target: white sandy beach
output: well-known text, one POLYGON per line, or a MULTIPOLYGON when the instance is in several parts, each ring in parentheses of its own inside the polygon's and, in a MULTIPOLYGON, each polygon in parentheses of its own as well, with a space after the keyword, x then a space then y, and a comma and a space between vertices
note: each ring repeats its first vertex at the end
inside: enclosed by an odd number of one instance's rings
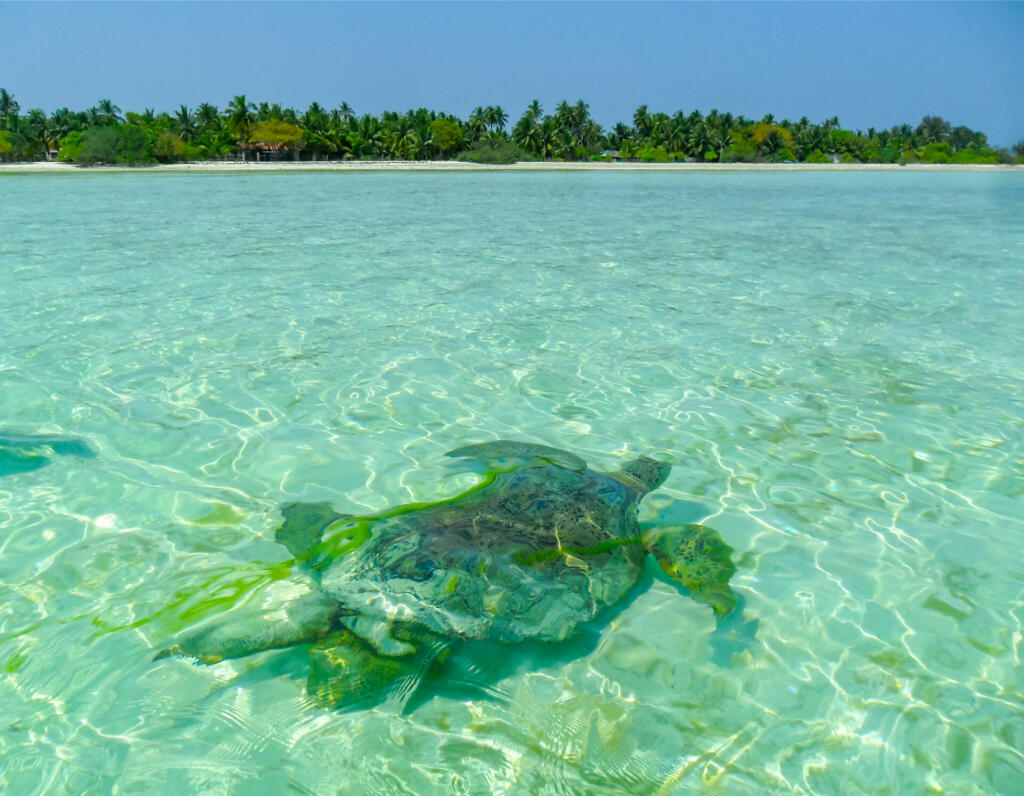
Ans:
POLYGON ((83 174, 105 172, 231 173, 252 172, 395 171, 689 171, 709 172, 728 171, 901 171, 1024 171, 1024 165, 909 164, 905 166, 894 164, 729 163, 725 164, 673 163, 557 162, 524 162, 508 165, 487 165, 448 161, 330 161, 226 162, 208 161, 139 167, 117 166, 101 166, 83 167, 56 162, 0 163, 0 174, 83 174))

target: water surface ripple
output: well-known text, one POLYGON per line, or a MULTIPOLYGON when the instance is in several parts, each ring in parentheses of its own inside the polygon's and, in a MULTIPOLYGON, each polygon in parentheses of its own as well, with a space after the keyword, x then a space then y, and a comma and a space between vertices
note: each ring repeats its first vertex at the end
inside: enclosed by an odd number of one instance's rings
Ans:
POLYGON ((1013 793, 1024 779, 1024 564, 1024 310, 1024 174, 666 173, 167 175, 146 173, 0 177, 0 433, 63 435, 87 441, 96 458, 52 454, 45 466, 0 477, 0 791, 7 793, 624 793, 1013 793), (515 672, 499 685, 507 700, 429 698, 411 713, 322 711, 303 698, 304 651, 295 649, 207 667, 151 655, 165 639, 160 610, 251 562, 286 558, 272 540, 281 502, 326 500, 350 514, 457 493, 472 477, 442 467, 444 450, 499 436, 546 443, 576 452, 601 469, 641 453, 676 464, 662 494, 696 505, 736 551, 736 586, 759 625, 756 640, 724 662, 714 654, 712 613, 659 582, 619 614, 587 655, 515 672))

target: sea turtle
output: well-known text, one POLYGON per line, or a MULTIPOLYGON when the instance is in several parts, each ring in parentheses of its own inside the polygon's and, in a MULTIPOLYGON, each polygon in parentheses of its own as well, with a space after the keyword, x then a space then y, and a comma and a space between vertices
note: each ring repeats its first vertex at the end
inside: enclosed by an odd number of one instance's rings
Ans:
POLYGON ((250 626, 228 620, 187 633, 161 655, 177 653, 212 662, 294 644, 311 644, 307 692, 323 705, 357 706, 394 698, 402 703, 427 674, 437 672, 454 646, 483 640, 492 645, 565 641, 607 607, 620 602, 641 578, 647 553, 652 554, 670 579, 722 617, 734 610, 738 599, 727 583, 735 570, 729 548, 715 531, 701 525, 687 524, 642 529, 637 519, 640 499, 663 483, 672 466, 641 455, 610 474, 590 470, 579 456, 542 445, 503 440, 457 448, 446 455, 482 464, 482 480, 458 496, 433 503, 408 504, 366 516, 339 515, 325 503, 285 504, 275 539, 289 549, 312 588, 250 626))

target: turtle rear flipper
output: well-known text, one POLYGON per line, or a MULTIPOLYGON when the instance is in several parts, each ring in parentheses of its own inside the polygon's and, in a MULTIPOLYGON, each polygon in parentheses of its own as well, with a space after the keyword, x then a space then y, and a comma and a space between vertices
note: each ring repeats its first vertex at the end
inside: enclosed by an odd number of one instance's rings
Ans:
POLYGON ((312 700, 323 707, 346 709, 367 708, 382 704, 390 705, 399 711, 403 709, 439 656, 445 652, 448 643, 441 640, 421 644, 412 652, 406 655, 392 656, 379 654, 370 645, 345 628, 330 635, 309 649, 310 668, 307 684, 307 693, 312 700))
POLYGON ((725 617, 737 606, 739 598, 729 585, 729 580, 737 569, 730 556, 733 551, 712 528, 696 524, 652 529, 645 534, 644 543, 647 550, 655 556, 664 572, 675 582, 685 586, 695 600, 710 605, 718 617, 725 617))
POLYGON ((300 558, 306 555, 319 543, 326 528, 333 522, 351 516, 338 513, 326 502, 308 503, 295 502, 282 505, 281 510, 284 521, 275 531, 275 541, 287 548, 294 558, 300 558))
POLYGON ((504 440, 494 441, 463 446, 446 453, 446 457, 478 460, 485 463, 497 460, 518 460, 525 463, 540 462, 552 464, 572 471, 581 472, 587 468, 586 462, 575 454, 552 447, 539 444, 504 440))
POLYGON ((290 601, 275 611, 247 616, 234 613, 221 621, 210 623, 180 637, 172 646, 157 653, 154 659, 160 659, 175 654, 193 657, 208 664, 227 659, 240 658, 258 652, 299 644, 313 642, 327 635, 333 627, 339 605, 320 592, 311 592, 300 598, 290 601))

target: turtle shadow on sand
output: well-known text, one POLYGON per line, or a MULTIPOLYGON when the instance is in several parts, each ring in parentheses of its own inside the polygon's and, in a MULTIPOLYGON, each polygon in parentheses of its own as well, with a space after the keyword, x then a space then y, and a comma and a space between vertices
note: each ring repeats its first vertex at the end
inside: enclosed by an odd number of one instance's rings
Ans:
POLYGON ((291 571, 304 588, 272 610, 227 614, 184 633, 156 656, 187 655, 206 663, 302 644, 309 659, 307 694, 319 705, 351 709, 386 703, 408 711, 433 695, 502 697, 497 682, 524 668, 542 668, 586 655, 595 648, 607 623, 659 577, 713 610, 719 626, 711 660, 727 664, 733 650, 753 639, 757 622, 743 621, 739 598, 728 584, 735 571, 729 547, 713 529, 683 521, 689 504, 669 505, 651 524, 638 522, 639 501, 665 481, 672 466, 641 456, 611 474, 590 470, 579 456, 542 445, 499 440, 455 449, 448 456, 477 463, 482 475, 480 482, 457 496, 431 503, 414 503, 359 517, 338 514, 326 503, 291 503, 282 507, 283 522, 275 537, 292 554, 291 571))

